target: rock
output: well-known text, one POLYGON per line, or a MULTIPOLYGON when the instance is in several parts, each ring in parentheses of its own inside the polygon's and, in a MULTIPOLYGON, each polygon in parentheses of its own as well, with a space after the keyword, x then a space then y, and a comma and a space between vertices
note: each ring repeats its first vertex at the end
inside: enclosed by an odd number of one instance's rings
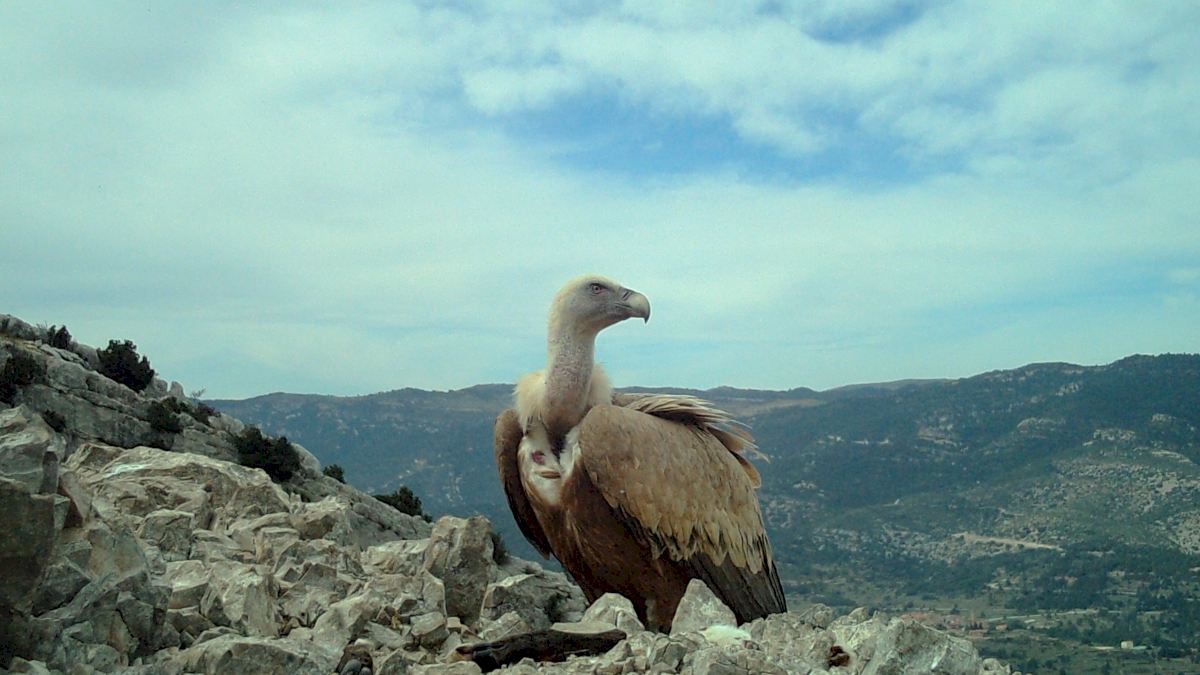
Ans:
POLYGON ((299 457, 301 470, 306 476, 313 478, 319 477, 323 475, 320 461, 308 450, 299 444, 293 442, 292 444, 296 451, 299 457))
POLYGON ((575 621, 582 616, 586 604, 578 589, 547 573, 517 575, 489 584, 485 591, 479 615, 487 619, 495 619, 509 612, 517 612, 533 629, 543 629, 558 621, 575 621))
POLYGON ((481 641, 493 641, 519 634, 529 632, 533 629, 516 611, 510 611, 493 620, 481 619, 481 629, 478 634, 481 641))
POLYGON ((99 499, 105 500, 104 508, 133 525, 150 513, 162 509, 187 511, 195 514, 197 527, 212 530, 225 527, 239 519, 252 519, 268 513, 289 512, 289 498, 264 472, 199 455, 168 452, 146 446, 115 452, 113 448, 89 443, 68 459, 67 466, 78 473, 83 482, 95 495, 94 506, 102 508, 99 499))
POLYGON ((857 658, 867 663, 861 672, 865 675, 912 673, 937 673, 942 674, 979 673, 983 666, 982 660, 968 639, 951 636, 908 619, 894 619, 889 622, 877 617, 859 623, 835 625, 830 629, 838 638, 838 644, 850 654, 852 665, 857 658))
POLYGON ((442 644, 450 634, 447 628, 446 617, 439 612, 430 612, 412 617, 411 624, 412 637, 422 647, 426 649, 432 649, 442 644))
POLYGON ((59 465, 64 453, 64 445, 60 437, 42 420, 41 416, 23 405, 9 410, 0 411, 0 475, 25 486, 29 492, 36 494, 54 493, 57 489, 59 465))
POLYGON ((172 509, 159 509, 146 515, 137 532, 141 540, 158 548, 165 560, 171 561, 186 560, 190 554, 192 543, 192 534, 195 522, 195 516, 187 511, 172 509))
POLYGON ((0 586, 0 617, 9 611, 28 611, 32 602, 37 583, 52 560, 55 543, 66 519, 68 500, 62 496, 32 493, 26 483, 0 477, 0 512, 5 515, 5 536, 0 539, 0 568, 5 571, 5 580, 0 586))
POLYGON ((628 635, 646 630, 638 618, 631 601, 617 593, 605 593, 584 611, 582 620, 604 623, 622 630, 628 635))
POLYGON ((363 566, 371 571, 379 573, 409 575, 414 574, 423 567, 429 545, 429 539, 418 539, 420 540, 396 541, 372 546, 365 551, 363 557, 363 566))
POLYGON ((414 666, 408 671, 413 675, 481 675, 482 671, 476 664, 467 662, 458 662, 460 663, 445 664, 423 665, 414 666))
POLYGON ((670 633, 674 636, 691 631, 700 631, 715 625, 737 626, 736 616, 708 587, 703 581, 694 578, 689 583, 686 591, 677 608, 670 633))
POLYGON ((181 651, 172 659, 188 672, 203 673, 210 675, 226 675, 230 673, 257 673, 279 675, 325 675, 332 672, 340 654, 314 643, 284 638, 251 637, 236 635, 224 635, 181 651))
POLYGON ((447 516, 438 520, 433 529, 423 567, 445 584, 447 612, 458 617, 468 624, 474 624, 479 617, 480 607, 495 564, 492 558, 493 548, 490 523, 481 516, 464 519, 447 516))
POLYGON ((274 637, 278 635, 281 621, 276 603, 277 587, 272 574, 267 568, 228 561, 217 561, 211 564, 211 574, 208 587, 200 603, 201 613, 216 625, 232 627, 244 635, 258 637, 274 637))

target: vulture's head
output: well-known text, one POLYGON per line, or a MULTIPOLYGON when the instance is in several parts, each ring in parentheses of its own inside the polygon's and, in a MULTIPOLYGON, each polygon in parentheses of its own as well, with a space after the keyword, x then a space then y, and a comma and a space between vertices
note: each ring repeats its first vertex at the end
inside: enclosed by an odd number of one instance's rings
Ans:
POLYGON ((638 317, 648 321, 650 314, 649 300, 642 294, 622 286, 611 279, 596 275, 585 275, 571 280, 557 295, 552 306, 550 322, 552 326, 568 326, 593 335, 611 325, 629 318, 638 317))

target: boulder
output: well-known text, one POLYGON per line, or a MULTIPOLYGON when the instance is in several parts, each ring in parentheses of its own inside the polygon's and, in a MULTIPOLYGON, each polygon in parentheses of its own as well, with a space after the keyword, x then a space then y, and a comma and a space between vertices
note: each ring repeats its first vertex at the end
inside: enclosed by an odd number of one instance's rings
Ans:
POLYGON ((714 625, 737 626, 736 616, 708 587, 704 582, 698 579, 693 579, 689 583, 684 595, 678 605, 671 629, 671 635, 675 636, 685 632, 702 631, 714 625))
POLYGON ((444 582, 445 587, 447 612, 469 624, 474 624, 479 617, 480 606, 494 569, 492 534, 490 523, 480 515, 467 519, 447 516, 438 520, 433 529, 422 567, 444 582))
POLYGON ((567 622, 576 621, 582 617, 586 604, 581 592, 575 586, 564 583, 561 579, 544 572, 540 574, 524 574, 506 578, 488 585, 483 597, 479 614, 481 618, 493 620, 513 611, 534 629, 544 629, 559 621, 567 622))
POLYGON ((334 651, 312 642, 287 638, 274 638, 237 635, 223 635, 181 651, 171 659, 189 673, 203 673, 209 675, 226 675, 230 673, 260 673, 264 675, 325 675, 332 672, 340 654, 340 650, 334 651))
POLYGON ((30 493, 53 493, 57 490, 59 467, 65 450, 63 440, 43 420, 41 416, 23 405, 8 410, 0 411, 0 476, 24 485, 30 493))

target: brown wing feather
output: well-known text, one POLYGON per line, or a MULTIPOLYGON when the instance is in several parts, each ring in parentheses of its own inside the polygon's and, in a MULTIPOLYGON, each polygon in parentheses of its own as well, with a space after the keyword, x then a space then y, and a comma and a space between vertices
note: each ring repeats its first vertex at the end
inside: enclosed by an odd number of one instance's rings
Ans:
POLYGON ((583 468, 616 515, 660 557, 664 556, 686 567, 694 577, 702 579, 744 620, 786 610, 751 476, 721 439, 699 425, 681 423, 629 408, 604 405, 594 407, 581 423, 576 471, 583 468))
POLYGON ((544 558, 548 558, 551 553, 551 547, 544 531, 537 518, 520 479, 517 451, 523 435, 516 412, 510 409, 505 411, 497 418, 494 429, 494 448, 496 464, 510 509, 520 530, 544 558))

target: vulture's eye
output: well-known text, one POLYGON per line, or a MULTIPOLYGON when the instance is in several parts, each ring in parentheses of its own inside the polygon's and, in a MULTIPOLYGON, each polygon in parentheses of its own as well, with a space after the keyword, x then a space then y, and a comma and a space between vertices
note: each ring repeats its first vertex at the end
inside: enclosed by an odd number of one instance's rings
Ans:
POLYGON ((599 283, 594 282, 589 285, 589 289, 591 293, 595 295, 599 294, 604 291, 604 286, 599 283))

